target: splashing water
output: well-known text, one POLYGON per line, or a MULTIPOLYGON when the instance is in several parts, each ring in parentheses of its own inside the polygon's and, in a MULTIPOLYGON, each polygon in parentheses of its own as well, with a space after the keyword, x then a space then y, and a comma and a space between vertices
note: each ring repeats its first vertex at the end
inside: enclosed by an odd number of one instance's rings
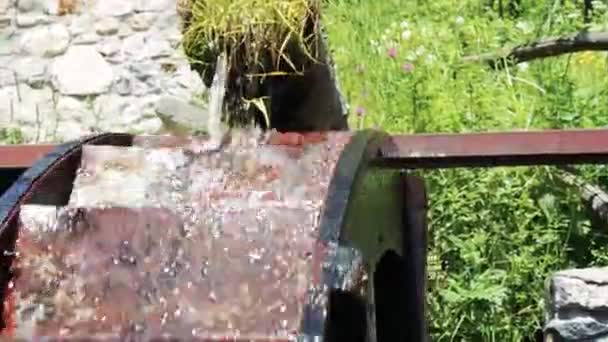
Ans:
POLYGON ((227 130, 222 126, 222 113, 223 103, 226 91, 227 67, 227 62, 225 53, 223 53, 218 56, 215 73, 210 90, 210 97, 208 119, 208 130, 210 138, 210 142, 215 146, 219 146, 227 130))

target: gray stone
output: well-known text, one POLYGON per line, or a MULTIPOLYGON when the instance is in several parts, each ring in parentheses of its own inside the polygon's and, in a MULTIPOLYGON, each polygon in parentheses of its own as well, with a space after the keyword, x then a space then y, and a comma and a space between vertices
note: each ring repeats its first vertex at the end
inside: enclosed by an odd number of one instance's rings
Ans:
POLYGON ((95 25, 95 29, 96 33, 103 36, 108 35, 113 35, 117 33, 118 33, 120 23, 116 18, 110 17, 109 18, 105 18, 98 21, 95 25))
POLYGON ((47 68, 48 62, 44 59, 37 57, 26 57, 24 58, 19 58, 13 63, 13 67, 16 72, 18 76, 20 81, 26 82, 29 86, 36 89, 40 89, 48 80, 47 72, 47 68))
POLYGON ((608 267, 592 267, 590 268, 561 270, 563 271, 556 272, 554 276, 559 277, 566 277, 578 279, 588 283, 601 284, 608 285, 608 267))
POLYGON ((158 12, 168 10, 175 10, 175 0, 137 0, 135 8, 138 12, 148 12, 146 11, 158 12))
POLYGON ((204 89, 204 85, 200 77, 197 73, 192 70, 188 64, 182 64, 178 69, 176 73, 175 80, 183 87, 194 90, 200 90, 204 89))
POLYGON ((163 123, 163 127, 172 133, 181 134, 185 132, 190 132, 197 130, 205 129, 207 124, 207 118, 208 114, 206 109, 201 108, 190 103, 181 98, 173 96, 163 96, 158 101, 155 108, 156 114, 163 123))
POLYGON ((33 0, 17 0, 17 7, 20 11, 25 12, 33 11, 36 6, 36 2, 33 0))
POLYGON ((54 24, 49 26, 36 28, 25 33, 20 41, 21 49, 29 54, 44 57, 52 57, 57 56, 65 52, 70 42, 70 34, 64 24, 54 24))
POLYGON ((134 63, 129 66, 129 69, 138 80, 144 81, 158 76, 160 72, 158 65, 155 63, 148 61, 149 62, 134 63))
POLYGON ((51 71, 53 86, 60 92, 65 95, 76 95, 80 96, 101 94, 107 92, 111 87, 113 80, 113 72, 111 67, 96 50, 94 47, 86 45, 77 45, 69 48, 65 55, 58 58, 54 61, 51 71))
POLYGON ((114 84, 114 89, 116 93, 122 96, 127 96, 131 94, 132 92, 132 82, 130 78, 127 73, 127 75, 123 75, 120 77, 118 79, 114 84))
POLYGON ((154 103, 155 97, 149 97, 141 98, 130 96, 121 96, 116 94, 100 95, 94 100, 94 112, 97 113, 101 120, 100 125, 103 128, 111 125, 113 130, 126 131, 130 130, 138 123, 146 119, 155 117, 154 110, 154 103))
POLYGON ((88 45, 95 44, 99 42, 100 38, 96 33, 92 32, 88 33, 85 33, 78 36, 74 39, 73 43, 76 45, 88 45))
POLYGON ((112 37, 108 39, 107 39, 102 43, 97 46, 97 50, 105 57, 110 57, 115 56, 120 50, 122 41, 116 37, 112 37))
POLYGON ((118 17, 125 16, 132 13, 134 9, 133 3, 132 1, 118 0, 105 0, 101 1, 97 1, 97 2, 92 12, 99 18, 113 16, 118 17))
POLYGON ((53 114, 54 107, 51 89, 34 89, 24 84, 20 84, 18 88, 14 86, 5 87, 0 89, 0 122, 7 122, 12 115, 13 122, 27 126, 33 126, 48 118, 53 114))
POLYGON ((50 23, 47 17, 43 15, 27 14, 21 14, 16 17, 16 23, 17 27, 22 28, 28 28, 36 26, 37 25, 50 23))
POLYGON ((150 35, 146 41, 145 49, 145 54, 147 58, 152 58, 167 57, 171 56, 173 52, 173 48, 172 48, 170 43, 160 35, 150 35))
POLYGON ((11 33, 9 30, 4 30, 6 31, 4 32, 0 32, 0 56, 9 56, 15 54, 18 49, 15 44, 15 39, 11 33))
POLYGON ((11 6, 11 1, 13 0, 0 0, 0 14, 6 14, 11 6))
POLYGON ((168 41, 158 34, 151 34, 137 33, 124 39, 122 50, 123 54, 130 57, 133 61, 140 61, 151 58, 168 57, 174 52, 168 41))
POLYGON ((72 19, 68 28, 70 32, 73 36, 77 36, 88 32, 92 32, 94 27, 94 20, 91 16, 87 14, 82 14, 84 15, 74 16, 72 19))
POLYGON ((123 40, 123 44, 121 49, 121 53, 126 56, 134 59, 135 60, 139 60, 144 59, 143 52, 146 43, 145 39, 145 35, 142 33, 137 33, 127 37, 123 40))
POLYGON ((604 313, 608 308, 608 268, 599 268, 575 269, 556 272, 547 282, 547 322, 544 330, 554 330, 560 337, 570 340, 582 340, 596 337, 602 334, 608 334, 608 318, 604 313))
POLYGON ((5 28, 10 26, 12 21, 12 19, 10 16, 6 15, 0 15, 0 28, 5 28))
POLYGON ((74 122, 85 125, 90 126, 95 124, 95 118, 93 114, 93 107, 88 105, 87 103, 76 98, 69 96, 60 96, 57 101, 56 110, 60 115, 63 120, 74 122))
POLYGON ((133 32, 129 26, 125 24, 121 25, 117 34, 119 38, 124 38, 128 37, 133 34, 133 32))
POLYGON ((546 325, 545 330, 554 330, 562 338, 571 341, 589 340, 598 335, 608 334, 608 326, 605 322, 601 322, 591 317, 582 316, 584 317, 577 317, 566 320, 553 320, 548 324, 546 325))
POLYGON ((16 76, 14 71, 8 68, 6 68, 2 67, 1 69, 0 67, 0 87, 14 86, 17 82, 18 78, 16 76))
POLYGON ((144 31, 148 30, 150 28, 157 16, 156 14, 150 13, 141 13, 134 15, 128 19, 128 23, 132 30, 137 32, 144 31))

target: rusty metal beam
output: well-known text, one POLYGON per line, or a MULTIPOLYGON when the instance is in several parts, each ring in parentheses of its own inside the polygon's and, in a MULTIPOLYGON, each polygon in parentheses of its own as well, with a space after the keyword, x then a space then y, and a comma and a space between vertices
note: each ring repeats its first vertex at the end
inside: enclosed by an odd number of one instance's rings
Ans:
POLYGON ((599 164, 608 162, 608 129, 560 130, 485 133, 397 135, 389 137, 381 148, 374 162, 375 166, 409 169, 432 168, 510 166, 527 165, 599 164))
POLYGON ((29 168, 34 162, 43 157, 54 149, 57 145, 48 144, 43 145, 0 145, 0 168, 14 168, 16 169, 21 168, 29 168))

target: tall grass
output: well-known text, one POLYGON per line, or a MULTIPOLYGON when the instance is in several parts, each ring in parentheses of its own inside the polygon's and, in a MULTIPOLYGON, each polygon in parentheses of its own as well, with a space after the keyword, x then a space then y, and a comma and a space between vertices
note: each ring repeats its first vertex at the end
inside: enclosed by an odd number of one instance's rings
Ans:
MULTIPOLYGON (((497 8, 487 8, 487 1, 459 0, 432 1, 396 0, 329 0, 322 12, 341 83, 352 109, 351 117, 353 128, 378 127, 394 133, 452 132, 541 129, 549 128, 604 127, 608 125, 608 91, 607 62, 605 53, 583 53, 536 61, 501 70, 492 70, 485 65, 462 63, 463 56, 492 52, 540 38, 573 32, 582 28, 582 1, 523 1, 520 15, 500 17, 497 8)), ((424 172, 430 199, 430 261, 429 317, 433 341, 523 341, 533 339, 535 331, 543 326, 544 281, 552 272, 565 268, 608 264, 607 231, 593 225, 576 189, 565 186, 551 167, 527 168, 461 169, 424 172)), ((608 173, 605 166, 581 167, 583 179, 608 188, 608 173)), ((608 20, 606 8, 596 6, 591 29, 603 29, 608 20)))

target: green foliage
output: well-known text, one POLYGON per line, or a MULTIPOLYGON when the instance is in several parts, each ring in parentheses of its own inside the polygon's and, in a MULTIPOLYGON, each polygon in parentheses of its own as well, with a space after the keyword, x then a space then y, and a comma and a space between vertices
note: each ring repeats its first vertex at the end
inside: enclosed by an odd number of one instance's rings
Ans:
MULTIPOLYGON (((463 64, 463 56, 495 52, 541 38, 573 33, 583 28, 582 1, 522 1, 519 15, 505 12, 501 19, 498 9, 485 6, 491 1, 456 0, 435 1, 393 0, 329 0, 323 13, 342 87, 351 105, 353 127, 380 127, 392 133, 491 131, 495 130, 600 127, 608 125, 608 92, 607 61, 604 53, 590 52, 539 60, 498 71, 481 64, 463 64)), ((560 183, 555 169, 547 167, 529 168, 461 169, 425 172, 430 201, 430 275, 429 316, 433 341, 532 341, 535 330, 543 326, 544 282, 551 273, 564 268, 606 264, 608 260, 607 234, 594 227, 577 191, 560 183)), ((608 188, 608 173, 604 166, 581 167, 583 179, 608 188)), ((592 29, 604 29, 608 16, 605 6, 597 6, 591 25, 592 29)))
MULTIPOLYGON (((231 59, 243 60, 244 64, 249 65, 253 70, 255 65, 264 62, 263 56, 268 52, 272 55, 272 65, 281 62, 291 63, 287 47, 288 42, 297 40, 306 52, 313 41, 306 33, 308 20, 315 20, 318 10, 317 0, 185 0, 192 17, 191 21, 184 34, 183 44, 186 55, 192 59, 192 63, 212 64, 215 59, 210 56, 215 56, 222 51, 228 51, 231 59)), ((297 67, 293 66, 296 72, 297 67)))
POLYGON ((0 144, 22 144, 25 140, 23 133, 20 129, 11 127, 0 127, 0 144))

